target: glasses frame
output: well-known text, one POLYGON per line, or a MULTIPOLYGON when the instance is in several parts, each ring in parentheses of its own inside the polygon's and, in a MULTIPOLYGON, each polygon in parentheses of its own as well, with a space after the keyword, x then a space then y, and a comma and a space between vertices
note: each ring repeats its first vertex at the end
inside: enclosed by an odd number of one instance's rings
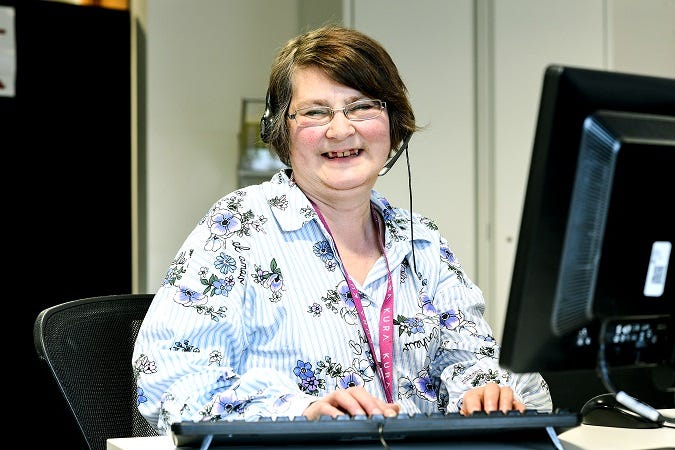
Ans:
POLYGON ((341 108, 332 108, 325 106, 311 106, 309 107, 296 109, 294 112, 287 115, 288 118, 296 121, 296 124, 300 127, 310 127, 326 125, 332 121, 336 112, 341 111, 349 121, 357 121, 357 122, 375 119, 375 118, 379 117, 386 108, 386 102, 378 99, 362 99, 350 103, 341 108), (297 117, 298 113, 313 109, 320 109, 328 112, 328 116, 327 120, 315 123, 305 124, 299 124, 297 117), (380 107, 376 114, 371 117, 365 118, 350 118, 349 113, 359 105, 366 102, 371 103, 379 103, 380 107))

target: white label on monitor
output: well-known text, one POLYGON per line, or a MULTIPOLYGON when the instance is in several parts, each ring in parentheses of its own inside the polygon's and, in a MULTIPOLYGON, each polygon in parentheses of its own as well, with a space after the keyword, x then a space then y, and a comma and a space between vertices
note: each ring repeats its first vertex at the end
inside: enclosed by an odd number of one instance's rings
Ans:
POLYGON ((653 243, 643 294, 647 297, 658 297, 662 295, 664 291, 667 272, 672 245, 672 242, 662 241, 657 241, 653 243))

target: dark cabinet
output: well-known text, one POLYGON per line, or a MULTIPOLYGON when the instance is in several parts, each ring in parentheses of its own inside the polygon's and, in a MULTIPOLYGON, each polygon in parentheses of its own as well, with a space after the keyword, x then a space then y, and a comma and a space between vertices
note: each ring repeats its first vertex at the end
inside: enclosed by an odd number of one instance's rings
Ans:
POLYGON ((128 11, 39 0, 0 1, 0 6, 12 6, 15 11, 16 76, 15 95, 0 97, 0 146, 4 160, 4 193, 6 234, 4 249, 5 308, 6 330, 15 330, 18 335, 5 354, 5 376, 20 406, 18 411, 8 404, 7 413, 14 417, 31 420, 35 424, 24 442, 31 447, 53 446, 56 438, 61 447, 70 449, 85 448, 75 424, 46 368, 37 358, 32 339, 33 322, 39 311, 48 306, 80 297, 132 292, 131 244, 131 129, 130 16, 128 11))

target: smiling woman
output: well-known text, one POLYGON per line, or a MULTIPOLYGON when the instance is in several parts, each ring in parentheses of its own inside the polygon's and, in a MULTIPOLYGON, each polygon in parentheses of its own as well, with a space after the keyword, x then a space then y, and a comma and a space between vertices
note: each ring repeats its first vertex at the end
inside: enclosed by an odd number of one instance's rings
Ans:
POLYGON ((170 433, 172 423, 185 420, 209 421, 284 416, 316 419, 321 416, 448 412, 552 410, 546 382, 537 374, 515 375, 497 366, 499 348, 484 315, 485 301, 433 220, 393 205, 373 187, 390 156, 418 129, 404 82, 389 54, 376 40, 352 28, 328 25, 304 33, 286 42, 272 63, 265 111, 261 119, 262 137, 287 166, 268 181, 238 189, 214 202, 178 249, 139 332, 133 359, 139 393, 139 410, 159 432, 170 433), (176 351, 175 342, 191 347, 191 352, 176 351))

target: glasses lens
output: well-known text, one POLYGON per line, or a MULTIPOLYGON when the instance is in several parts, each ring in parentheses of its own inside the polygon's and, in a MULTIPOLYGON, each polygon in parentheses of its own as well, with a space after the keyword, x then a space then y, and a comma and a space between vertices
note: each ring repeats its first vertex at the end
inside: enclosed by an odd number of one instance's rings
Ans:
POLYGON ((331 119, 331 112, 330 108, 317 106, 308 108, 300 109, 296 111, 295 118, 299 126, 316 126, 328 123, 331 119))
POLYGON ((345 110, 348 119, 353 120, 367 120, 375 118, 381 114, 383 107, 379 100, 362 100, 346 105, 345 110))

